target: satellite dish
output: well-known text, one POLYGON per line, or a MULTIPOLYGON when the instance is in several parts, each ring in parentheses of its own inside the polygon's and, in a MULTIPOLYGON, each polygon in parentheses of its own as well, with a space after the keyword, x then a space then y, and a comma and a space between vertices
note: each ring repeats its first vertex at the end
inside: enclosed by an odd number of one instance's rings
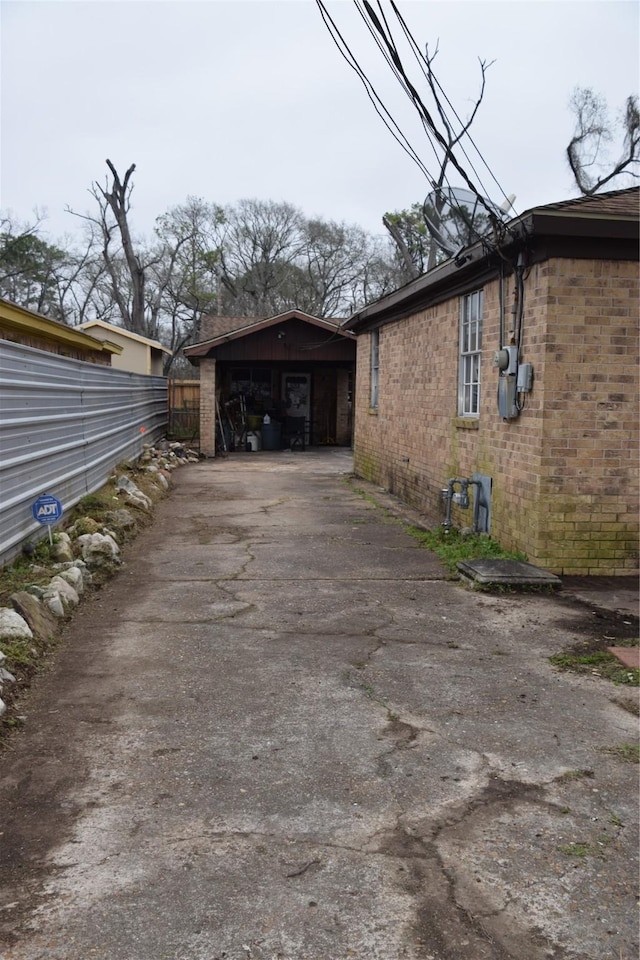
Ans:
POLYGON ((478 196, 469 190, 457 186, 437 189, 428 195, 423 206, 424 221, 431 236, 447 256, 452 256, 461 249, 470 245, 491 232, 492 222, 487 206, 494 217, 503 222, 506 212, 492 201, 485 198, 484 204, 478 196))

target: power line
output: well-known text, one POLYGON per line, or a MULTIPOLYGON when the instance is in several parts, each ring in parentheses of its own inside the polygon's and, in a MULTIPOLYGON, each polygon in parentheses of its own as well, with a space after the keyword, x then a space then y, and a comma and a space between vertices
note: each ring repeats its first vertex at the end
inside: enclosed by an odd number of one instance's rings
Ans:
MULTIPOLYGON (((429 74, 459 123, 463 129, 463 135, 467 136, 470 142, 505 200, 510 200, 505 192, 469 131, 469 124, 463 122, 431 68, 429 62, 422 53, 394 1, 390 0, 391 4, 408 40, 413 47, 416 57, 425 61, 429 74)), ((464 148, 460 146, 479 180, 481 180, 464 148)), ((483 79, 484 77, 484 64, 480 61, 483 68, 483 79)), ((481 182, 482 189, 487 192, 484 186, 481 182)))
POLYGON ((469 127, 480 105, 484 91, 486 64, 481 61, 482 77, 482 90, 470 118, 465 123, 460 117, 433 71, 432 62, 420 49, 394 0, 390 0, 390 5, 423 76, 429 85, 446 137, 442 133, 416 87, 411 80, 403 63, 381 2, 377 2, 378 13, 370 0, 354 0, 355 7, 391 71, 417 111, 426 137, 440 166, 437 182, 383 102, 321 0, 315 0, 323 19, 342 56, 357 74, 375 108, 385 125, 426 177, 434 190, 444 196, 444 184, 448 189, 450 204, 453 193, 446 167, 451 164, 485 210, 496 236, 503 236, 506 226, 496 207, 486 199, 487 190, 479 173, 460 140, 466 136, 503 197, 508 199, 504 191, 469 132, 469 127), (454 152, 454 147, 459 147, 483 193, 476 186, 454 152), (459 125, 459 133, 455 132, 454 125, 444 108, 444 100, 459 125))
POLYGON ((415 163, 427 179, 431 180, 431 174, 416 151, 400 128, 376 91, 373 85, 361 67, 325 6, 323 0, 316 0, 316 4, 338 50, 348 64, 359 77, 376 111, 389 131, 402 148, 415 163))

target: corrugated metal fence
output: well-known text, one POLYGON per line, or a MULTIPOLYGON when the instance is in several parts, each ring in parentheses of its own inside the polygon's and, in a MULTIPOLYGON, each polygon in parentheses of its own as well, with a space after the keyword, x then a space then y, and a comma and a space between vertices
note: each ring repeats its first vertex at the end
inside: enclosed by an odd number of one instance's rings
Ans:
POLYGON ((51 494, 61 501, 65 510, 104 484, 116 464, 139 456, 143 442, 152 442, 165 435, 167 423, 167 382, 164 378, 139 375, 68 358, 6 341, 0 341, 0 564, 5 563, 18 553, 25 538, 42 536, 43 528, 32 517, 31 504, 42 494, 51 494))

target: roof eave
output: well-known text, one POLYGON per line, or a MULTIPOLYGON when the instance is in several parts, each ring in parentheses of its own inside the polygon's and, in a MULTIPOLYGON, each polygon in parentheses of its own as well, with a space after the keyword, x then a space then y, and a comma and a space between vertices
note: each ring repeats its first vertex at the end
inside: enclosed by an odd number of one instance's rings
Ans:
POLYGON ((70 344, 82 348, 113 354, 118 354, 122 353, 122 348, 111 342, 98 339, 83 331, 78 328, 70 327, 2 299, 0 303, 0 317, 7 325, 16 329, 36 333, 49 340, 70 344))
POLYGON ((270 318, 260 319, 255 322, 182 349, 183 353, 187 359, 205 356, 213 349, 218 346, 262 331, 286 322, 297 319, 331 333, 338 334, 347 339, 354 339, 355 335, 343 326, 322 318, 317 318, 300 311, 290 311, 270 318))
POLYGON ((479 242, 462 250, 455 258, 451 258, 398 290, 352 315, 345 323, 346 328, 357 332, 372 328, 382 323, 401 319, 442 300, 444 289, 452 296, 473 279, 484 280, 497 273, 501 257, 511 257, 531 241, 546 238, 565 238, 638 242, 640 235, 640 218, 627 215, 602 215, 592 212, 582 214, 554 209, 535 208, 510 221, 506 238, 495 252, 487 251, 485 243, 479 242), (454 276, 458 282, 452 283, 454 276))

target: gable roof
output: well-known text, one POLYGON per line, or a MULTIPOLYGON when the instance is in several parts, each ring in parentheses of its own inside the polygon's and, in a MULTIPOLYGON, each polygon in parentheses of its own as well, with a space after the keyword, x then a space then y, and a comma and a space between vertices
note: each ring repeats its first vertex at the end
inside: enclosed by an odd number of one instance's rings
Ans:
POLYGON ((241 325, 183 349, 183 353, 188 357, 204 356, 213 348, 227 342, 239 339, 291 320, 299 320, 325 331, 352 340, 355 335, 341 327, 342 321, 338 319, 327 319, 314 317, 298 310, 291 310, 281 314, 267 318, 228 318, 240 321, 241 325))
POLYGON ((148 338, 115 325, 101 320, 91 320, 79 325, 79 329, 87 330, 96 328, 103 329, 123 337, 143 344, 171 355, 171 350, 156 340, 148 338))
POLYGON ((498 275, 505 265, 514 264, 520 251, 526 251, 529 265, 555 257, 577 257, 607 260, 637 260, 639 255, 640 223, 640 186, 551 204, 534 208, 508 222, 504 240, 497 247, 484 241, 479 241, 461 250, 456 255, 395 291, 361 309, 345 321, 346 330, 362 331, 406 317, 417 311, 464 293, 498 275))
POLYGON ((81 349, 119 355, 122 351, 122 347, 110 341, 98 339, 84 332, 81 327, 72 327, 27 309, 4 299, 0 299, 0 324, 9 329, 17 331, 23 334, 36 334, 46 339, 60 343, 67 343, 81 349))

